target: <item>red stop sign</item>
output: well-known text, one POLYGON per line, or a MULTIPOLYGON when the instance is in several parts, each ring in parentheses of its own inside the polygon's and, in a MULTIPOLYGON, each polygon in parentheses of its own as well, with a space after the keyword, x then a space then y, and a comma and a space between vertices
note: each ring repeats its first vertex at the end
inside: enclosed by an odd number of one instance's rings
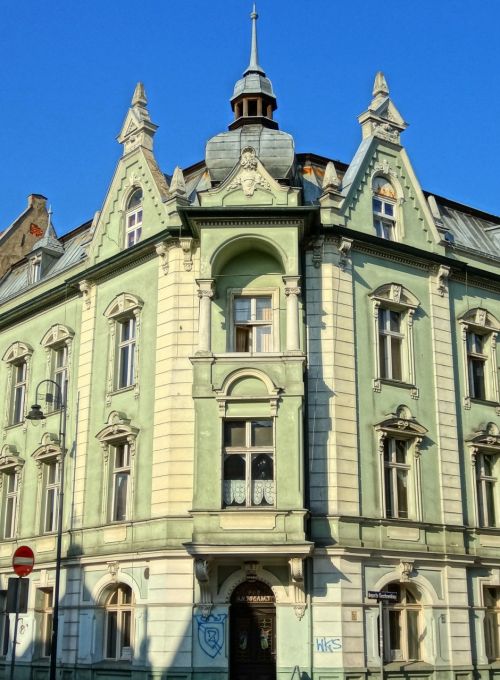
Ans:
POLYGON ((16 549, 13 555, 12 563, 14 572, 20 577, 28 576, 32 572, 35 560, 33 550, 28 546, 21 546, 16 549))

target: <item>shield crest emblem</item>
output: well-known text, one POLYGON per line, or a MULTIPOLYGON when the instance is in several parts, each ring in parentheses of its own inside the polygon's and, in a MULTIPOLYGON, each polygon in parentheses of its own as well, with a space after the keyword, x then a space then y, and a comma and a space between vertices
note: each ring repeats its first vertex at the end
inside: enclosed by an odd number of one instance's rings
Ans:
POLYGON ((200 615, 195 616, 197 624, 198 636, 198 641, 201 648, 206 655, 213 659, 221 653, 224 647, 225 639, 225 630, 227 615, 225 614, 216 615, 210 614, 207 618, 200 615))

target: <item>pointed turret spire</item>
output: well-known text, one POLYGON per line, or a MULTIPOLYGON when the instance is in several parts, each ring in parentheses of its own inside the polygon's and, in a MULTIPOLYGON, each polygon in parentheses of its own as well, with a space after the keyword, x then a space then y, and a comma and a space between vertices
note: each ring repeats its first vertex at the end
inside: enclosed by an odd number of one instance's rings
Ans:
POLYGON ((131 104, 120 133, 117 138, 119 143, 123 144, 125 154, 141 146, 149 150, 153 149, 153 137, 158 126, 152 122, 147 109, 147 99, 145 89, 142 82, 138 82, 134 90, 131 104))
POLYGON ((367 109, 358 119, 362 127, 363 138, 374 136, 396 144, 400 144, 400 133, 406 129, 407 124, 402 117, 389 96, 389 88, 384 74, 379 70, 375 77, 372 95, 373 97, 367 109))
POLYGON ((325 192, 329 190, 338 191, 340 185, 340 181, 333 161, 329 161, 326 167, 322 187, 325 192))
POLYGON ((388 96, 389 94, 389 88, 385 77, 382 71, 377 71, 374 82, 373 91, 372 93, 374 98, 379 95, 388 96))
POLYGON ((245 76, 250 73, 259 73, 265 76, 265 72, 259 64, 258 53, 257 26, 258 15, 256 9, 256 4, 254 3, 252 12, 250 15, 252 22, 252 28, 251 51, 249 65, 244 73, 245 76))

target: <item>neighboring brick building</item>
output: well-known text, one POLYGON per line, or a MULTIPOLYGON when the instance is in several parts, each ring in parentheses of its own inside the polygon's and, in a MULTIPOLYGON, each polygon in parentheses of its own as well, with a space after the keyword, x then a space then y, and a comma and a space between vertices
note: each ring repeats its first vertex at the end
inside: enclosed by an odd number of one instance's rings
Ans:
POLYGON ((30 252, 35 243, 44 235, 48 225, 48 215, 45 197, 39 194, 31 194, 28 198, 28 206, 10 225, 0 232, 0 280, 12 265, 17 262, 30 252))

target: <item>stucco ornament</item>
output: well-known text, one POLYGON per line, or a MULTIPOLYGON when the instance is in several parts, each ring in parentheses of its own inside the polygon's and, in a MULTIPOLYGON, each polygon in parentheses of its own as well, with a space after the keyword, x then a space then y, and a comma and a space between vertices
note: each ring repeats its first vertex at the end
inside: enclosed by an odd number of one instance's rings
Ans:
POLYGON ((252 147, 245 147, 242 151, 240 161, 241 170, 233 182, 229 185, 228 189, 232 189, 241 188, 246 196, 250 197, 254 195, 255 191, 259 186, 268 190, 272 189, 269 183, 257 170, 258 164, 255 149, 252 147))

